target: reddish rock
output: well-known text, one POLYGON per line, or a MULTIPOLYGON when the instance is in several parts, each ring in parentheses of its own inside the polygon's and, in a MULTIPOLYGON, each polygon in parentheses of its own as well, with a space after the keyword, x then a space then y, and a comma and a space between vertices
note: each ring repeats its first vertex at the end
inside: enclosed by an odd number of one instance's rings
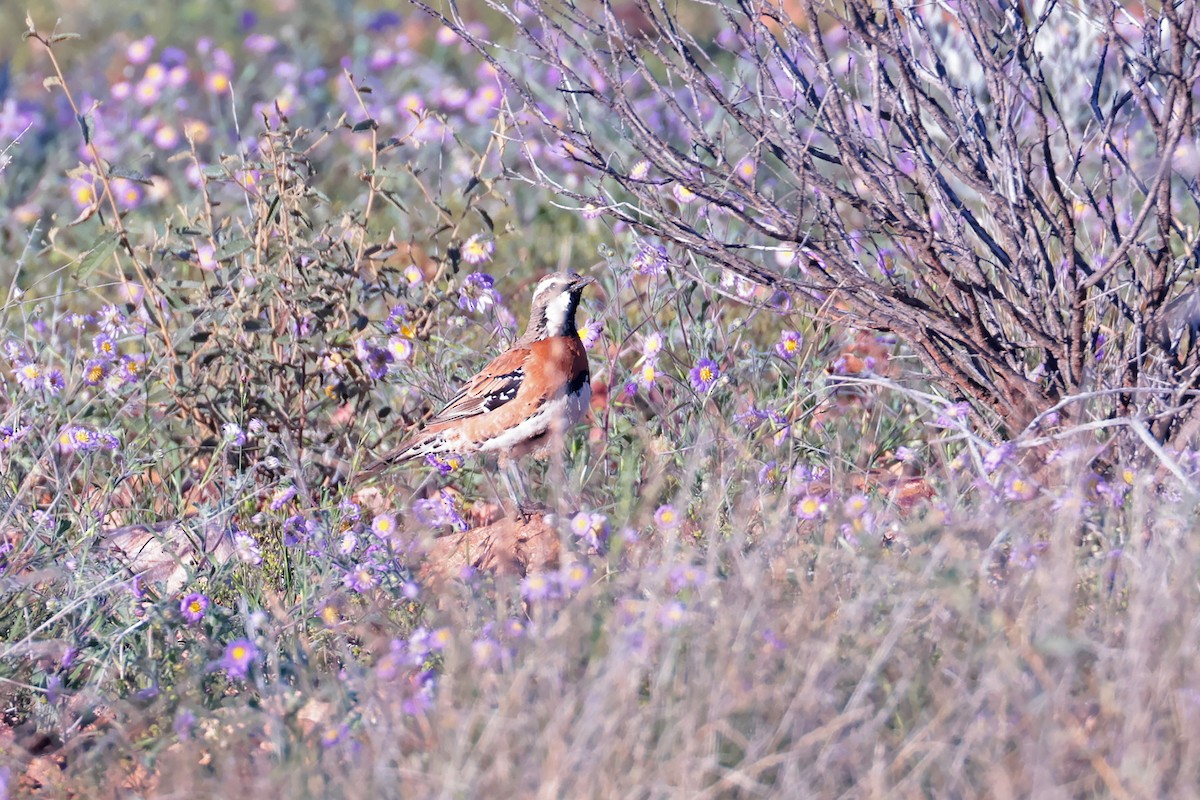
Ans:
POLYGON ((466 566, 500 575, 512 575, 522 577, 532 572, 556 568, 559 563, 561 550, 558 532, 553 524, 553 516, 538 512, 524 520, 507 518, 460 533, 436 539, 429 551, 420 572, 422 583, 440 584, 458 577, 466 566))

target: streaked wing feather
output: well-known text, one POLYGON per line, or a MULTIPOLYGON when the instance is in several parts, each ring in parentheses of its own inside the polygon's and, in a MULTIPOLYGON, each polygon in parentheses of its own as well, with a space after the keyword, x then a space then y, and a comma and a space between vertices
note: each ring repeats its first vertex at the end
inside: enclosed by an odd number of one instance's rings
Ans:
POLYGON ((477 415, 496 409, 514 398, 525 376, 524 363, 529 353, 528 349, 509 350, 496 358, 463 387, 431 421, 439 423, 477 415))

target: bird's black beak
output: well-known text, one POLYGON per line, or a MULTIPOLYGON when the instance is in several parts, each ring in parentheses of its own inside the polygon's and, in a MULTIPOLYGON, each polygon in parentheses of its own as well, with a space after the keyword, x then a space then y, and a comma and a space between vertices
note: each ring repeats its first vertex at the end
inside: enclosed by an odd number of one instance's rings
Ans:
POLYGON ((595 283, 595 278, 588 276, 577 276, 570 286, 571 291, 581 289, 590 284, 595 283))

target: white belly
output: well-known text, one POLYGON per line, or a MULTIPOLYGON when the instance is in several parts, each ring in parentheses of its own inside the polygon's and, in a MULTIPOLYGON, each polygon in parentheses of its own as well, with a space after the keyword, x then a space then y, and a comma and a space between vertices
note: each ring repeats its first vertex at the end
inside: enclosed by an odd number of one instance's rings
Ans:
POLYGON ((586 414, 590 403, 591 393, 590 383, 585 383, 578 394, 568 394, 549 400, 539 408, 537 412, 518 425, 483 443, 478 450, 485 452, 500 450, 508 450, 548 433, 553 437, 563 438, 586 414))

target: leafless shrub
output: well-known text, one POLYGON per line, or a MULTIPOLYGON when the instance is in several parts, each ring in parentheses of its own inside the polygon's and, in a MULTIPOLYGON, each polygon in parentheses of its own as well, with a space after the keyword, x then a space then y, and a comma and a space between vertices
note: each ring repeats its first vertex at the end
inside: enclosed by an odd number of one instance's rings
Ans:
POLYGON ((1110 415, 1145 418, 1158 442, 1185 442, 1200 424, 1195 412, 1200 357, 1189 343, 1196 329, 1191 283, 1197 255, 1196 98, 1191 89, 1199 74, 1195 9, 1187 5, 927 3, 816 3, 809 0, 742 0, 727 4, 672 4, 650 1, 491 4, 517 34, 514 48, 495 43, 451 2, 440 11, 416 0, 486 55, 508 86, 520 149, 549 140, 582 166, 589 182, 560 181, 533 160, 519 177, 557 190, 643 232, 684 248, 695 265, 713 265, 803 299, 841 309, 851 322, 903 335, 942 384, 998 416, 1001 431, 1015 436, 1056 404, 1066 425, 1110 415))

